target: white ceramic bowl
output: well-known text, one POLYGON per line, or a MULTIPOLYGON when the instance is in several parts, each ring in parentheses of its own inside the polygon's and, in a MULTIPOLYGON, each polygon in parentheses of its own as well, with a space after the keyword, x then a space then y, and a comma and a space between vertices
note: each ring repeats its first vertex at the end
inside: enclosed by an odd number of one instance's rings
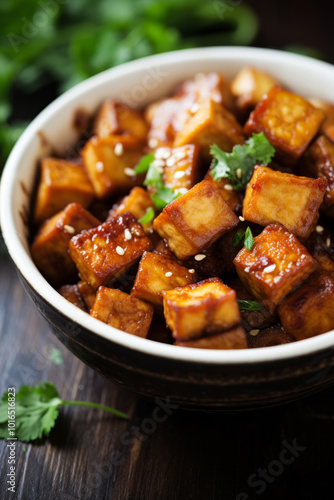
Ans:
POLYGON ((264 49, 235 47, 184 50, 144 58, 106 71, 79 84, 54 101, 33 120, 16 144, 7 162, 1 183, 1 222, 4 239, 24 285, 37 307, 46 318, 57 335, 72 351, 87 363, 119 383, 143 395, 168 397, 186 407, 224 408, 247 408, 276 403, 304 395, 332 383, 334 370, 334 331, 307 340, 279 346, 245 350, 206 350, 178 347, 136 337, 113 328, 91 317, 67 301, 54 290, 38 271, 29 254, 26 222, 39 159, 54 150, 61 154, 69 146, 73 146, 78 138, 73 122, 75 112, 82 108, 92 114, 106 97, 114 97, 133 106, 141 107, 156 99, 167 95, 177 84, 199 72, 217 71, 231 79, 242 66, 251 65, 268 72, 292 90, 306 97, 313 97, 334 101, 334 67, 323 62, 294 54, 264 49))

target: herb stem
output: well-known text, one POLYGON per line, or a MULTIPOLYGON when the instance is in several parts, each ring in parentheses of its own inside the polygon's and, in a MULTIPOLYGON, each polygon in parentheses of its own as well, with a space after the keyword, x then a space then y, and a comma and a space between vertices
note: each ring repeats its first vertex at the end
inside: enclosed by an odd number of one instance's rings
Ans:
POLYGON ((121 418, 127 419, 130 417, 124 413, 120 411, 107 406, 96 403, 84 401, 62 401, 61 405, 81 406, 85 406, 99 409, 104 410, 117 416, 121 418))

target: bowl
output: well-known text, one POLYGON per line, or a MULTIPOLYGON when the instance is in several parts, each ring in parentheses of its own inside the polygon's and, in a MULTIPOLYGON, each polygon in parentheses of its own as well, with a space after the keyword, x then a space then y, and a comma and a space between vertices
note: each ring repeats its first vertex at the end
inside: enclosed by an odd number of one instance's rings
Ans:
POLYGON ((32 260, 29 252, 27 223, 31 198, 35 182, 38 160, 53 151, 64 155, 66 147, 72 147, 79 138, 74 118, 81 112, 93 113, 105 98, 114 97, 132 106, 139 107, 168 94, 177 84, 199 72, 219 71, 230 79, 242 66, 251 65, 268 72, 292 90, 304 96, 332 101, 334 84, 334 66, 303 56, 266 49, 235 47, 182 50, 144 58, 106 71, 77 85, 54 101, 36 117, 21 136, 8 159, 1 182, 1 222, 4 239, 24 287, 39 311, 46 319, 55 334, 67 348, 88 365, 122 386, 144 396, 189 409, 226 410, 252 409, 286 402, 312 393, 334 383, 334 331, 305 340, 284 345, 246 350, 209 350, 177 347, 133 336, 104 324, 74 306, 57 293, 41 275, 32 260))

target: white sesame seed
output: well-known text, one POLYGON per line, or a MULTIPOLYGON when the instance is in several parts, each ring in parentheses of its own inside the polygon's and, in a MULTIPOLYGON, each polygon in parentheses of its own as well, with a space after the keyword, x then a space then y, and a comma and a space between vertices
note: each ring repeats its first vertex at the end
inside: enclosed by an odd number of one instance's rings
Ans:
POLYGON ((160 148, 156 150, 155 154, 155 158, 158 159, 166 159, 170 157, 171 153, 169 149, 165 148, 160 148))
POLYGON ((245 269, 244 267, 244 272, 249 273, 250 269, 250 267, 246 267, 245 269))
POLYGON ((194 255, 196 256, 194 257, 196 261, 201 261, 206 258, 206 255, 204 254, 196 254, 198 255, 194 255))
POLYGON ((136 175, 135 171, 134 170, 134 169, 127 167, 124 170, 124 172, 127 176, 132 177, 136 175))
POLYGON ((182 151, 178 151, 173 155, 174 157, 175 162, 177 162, 187 157, 187 156, 186 152, 181 150, 182 151))
POLYGON ((75 228, 72 226, 68 225, 64 225, 64 227, 65 231, 71 234, 74 234, 75 232, 75 228))
POLYGON ((100 172, 102 172, 104 168, 104 166, 103 162, 99 161, 96 164, 96 170, 100 172))
POLYGON ((321 233, 325 230, 324 229, 322 226, 318 225, 316 227, 316 231, 317 233, 321 233))
POLYGON ((195 273, 195 269, 189 269, 189 273, 194 274, 195 273))
POLYGON ((155 138, 150 138, 148 142, 149 147, 152 149, 156 148, 158 145, 158 140, 155 138))
POLYGON ((236 174, 239 179, 243 178, 242 177, 242 172, 241 168, 239 168, 236 170, 236 174))
POLYGON ((116 143, 116 144, 114 148, 114 154, 117 156, 122 156, 124 152, 124 148, 122 143, 116 143))
POLYGON ((183 171, 176 171, 174 174, 174 178, 176 179, 180 179, 185 176, 185 172, 183 171))
POLYGON ((132 239, 132 235, 129 229, 127 227, 124 232, 124 235, 126 240, 130 240, 132 239))
POLYGON ((116 249, 117 254, 121 256, 124 255, 125 251, 124 250, 121 246, 117 246, 116 249))
POLYGON ((219 103, 222 101, 222 97, 220 92, 216 91, 215 93, 214 91, 211 97, 214 102, 219 103))
POLYGON ((270 265, 264 268, 263 271, 265 273, 270 273, 274 271, 276 267, 276 264, 271 264, 273 265, 270 265))
POLYGON ((243 222, 244 221, 245 221, 244 217, 240 216, 239 215, 239 220, 243 222))
POLYGON ((166 272, 165 275, 167 277, 171 277, 173 273, 171 272, 166 272))
POLYGON ((169 167, 171 167, 175 165, 175 158, 176 157, 173 156, 169 157, 166 161, 166 165, 169 167))
POLYGON ((187 188, 178 188, 176 191, 182 195, 186 194, 188 192, 187 188))
POLYGON ((225 184, 224 187, 224 189, 229 190, 233 190, 233 186, 229 184, 225 184))
POLYGON ((326 246, 329 248, 331 245, 331 239, 328 237, 326 240, 326 246))
POLYGON ((190 111, 193 115, 194 114, 198 111, 200 106, 199 105, 198 103, 194 103, 190 109, 190 111))
POLYGON ((155 159, 152 163, 153 167, 158 168, 156 169, 163 168, 165 165, 165 161, 161 159, 155 159))
POLYGON ((253 336, 256 336, 259 332, 261 330, 257 329, 252 329, 254 330, 250 330, 249 334, 253 336))

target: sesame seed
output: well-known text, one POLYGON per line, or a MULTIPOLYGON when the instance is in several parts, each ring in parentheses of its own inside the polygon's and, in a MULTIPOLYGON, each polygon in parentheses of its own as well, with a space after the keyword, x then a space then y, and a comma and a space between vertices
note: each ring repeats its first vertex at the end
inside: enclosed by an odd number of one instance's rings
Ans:
POLYGON ((236 174, 239 179, 243 178, 242 177, 242 172, 241 168, 239 168, 236 170, 236 174))
POLYGON ((274 271, 276 267, 276 264, 271 264, 273 265, 270 265, 264 268, 263 271, 265 273, 270 273, 274 271))
POLYGON ((259 332, 261 330, 257 329, 252 329, 254 330, 250 330, 249 334, 253 336, 256 336, 259 332))
POLYGON ((206 258, 206 255, 204 254, 196 254, 198 255, 194 255, 196 256, 194 257, 196 261, 201 261, 206 258))
POLYGON ((331 245, 331 239, 328 237, 326 240, 326 246, 329 248, 331 245))
POLYGON ((174 178, 176 179, 180 179, 185 176, 185 172, 183 171, 176 171, 174 174, 174 178))
POLYGON ((171 153, 167 148, 160 148, 156 150, 155 154, 155 158, 158 159, 166 159, 170 157, 171 153))
POLYGON ((239 220, 243 222, 244 221, 245 221, 244 217, 240 216, 239 215, 239 220))
POLYGON ((229 190, 233 190, 233 186, 229 184, 225 184, 227 185, 224 185, 224 189, 229 190))
POLYGON ((190 109, 190 111, 193 115, 194 114, 198 111, 200 106, 199 105, 198 103, 194 103, 190 109))
POLYGON ((117 254, 121 256, 124 255, 125 251, 124 250, 121 246, 117 246, 116 249, 117 254))
POLYGON ((102 172, 104 168, 104 166, 103 162, 99 161, 96 164, 96 169, 98 172, 102 172))
POLYGON ((175 165, 175 160, 174 156, 169 157, 166 161, 166 165, 169 167, 171 167, 175 165))
POLYGON ((68 225, 64 225, 64 227, 65 231, 71 234, 74 234, 75 232, 75 228, 72 226, 68 225))
POLYGON ((195 269, 189 269, 189 273, 194 274, 195 273, 195 269))
POLYGON ((122 155, 124 152, 124 148, 122 143, 116 143, 115 147, 114 148, 114 154, 117 156, 122 156, 122 155))
POLYGON ((321 233, 325 230, 324 229, 322 226, 318 225, 316 227, 316 231, 317 233, 321 233))
POLYGON ((161 168, 165 166, 165 161, 161 159, 155 159, 152 163, 153 167, 157 168, 157 169, 161 168))
POLYGON ((158 140, 155 138, 150 138, 148 142, 149 147, 153 149, 157 147, 158 145, 158 140))
POLYGON ((178 188, 176 191, 182 195, 186 194, 188 192, 187 188, 183 188, 185 187, 181 188, 178 188))
POLYGON ((132 235, 129 229, 127 227, 124 232, 124 235, 126 240, 130 240, 132 239, 132 235))
POLYGON ((167 277, 171 277, 172 276, 172 272, 166 272, 165 275, 167 277))
POLYGON ((213 92, 211 97, 214 102, 219 103, 222 101, 222 97, 220 93, 221 92, 215 91, 217 92, 213 92))
POLYGON ((124 170, 124 172, 127 176, 132 177, 136 175, 135 170, 131 168, 127 167, 124 170))
POLYGON ((245 269, 244 267, 244 272, 249 273, 250 269, 250 267, 246 267, 245 269))

